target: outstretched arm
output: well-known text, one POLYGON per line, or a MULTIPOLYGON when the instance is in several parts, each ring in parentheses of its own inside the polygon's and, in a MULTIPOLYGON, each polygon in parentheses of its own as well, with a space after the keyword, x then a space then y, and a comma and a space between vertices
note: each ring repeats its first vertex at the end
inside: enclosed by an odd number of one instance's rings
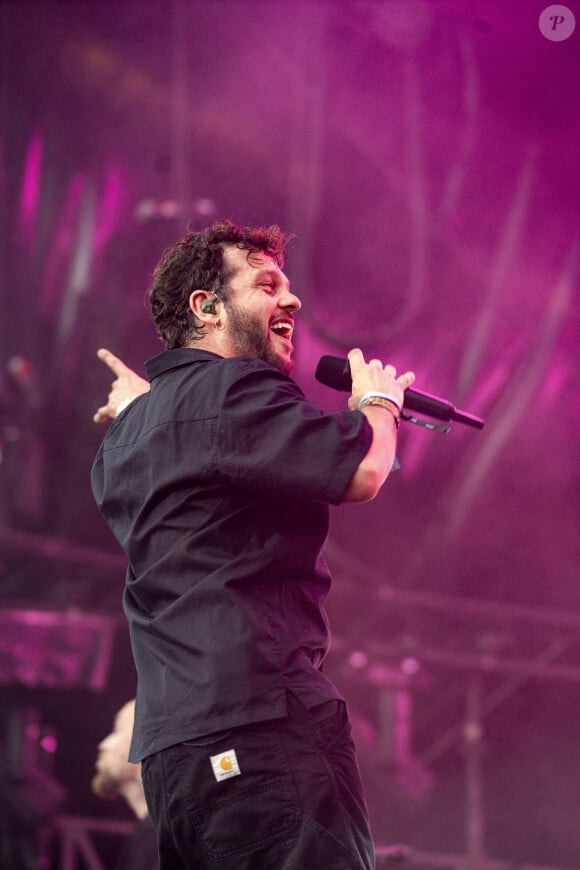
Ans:
POLYGON ((114 419, 132 400, 149 391, 150 387, 149 382, 128 367, 109 350, 102 348, 97 351, 98 358, 107 365, 116 377, 112 384, 108 397, 107 404, 99 407, 93 417, 94 423, 102 423, 110 419, 114 419))

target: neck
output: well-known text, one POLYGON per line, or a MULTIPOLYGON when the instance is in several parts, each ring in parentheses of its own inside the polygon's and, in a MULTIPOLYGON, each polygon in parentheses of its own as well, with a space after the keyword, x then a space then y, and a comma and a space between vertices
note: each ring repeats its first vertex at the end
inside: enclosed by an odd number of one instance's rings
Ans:
POLYGON ((227 331, 221 323, 219 326, 208 325, 206 329, 205 333, 201 339, 190 343, 184 346, 196 349, 203 350, 211 352, 223 357, 228 357, 235 356, 227 331))

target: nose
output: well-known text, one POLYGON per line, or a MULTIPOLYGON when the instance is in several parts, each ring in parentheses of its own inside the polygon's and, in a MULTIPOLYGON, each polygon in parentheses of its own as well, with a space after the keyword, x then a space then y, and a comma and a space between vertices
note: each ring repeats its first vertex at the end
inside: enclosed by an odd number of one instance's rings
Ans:
POLYGON ((295 294, 288 290, 284 295, 280 297, 279 302, 279 306, 291 312, 296 312, 300 310, 302 306, 300 299, 295 294))

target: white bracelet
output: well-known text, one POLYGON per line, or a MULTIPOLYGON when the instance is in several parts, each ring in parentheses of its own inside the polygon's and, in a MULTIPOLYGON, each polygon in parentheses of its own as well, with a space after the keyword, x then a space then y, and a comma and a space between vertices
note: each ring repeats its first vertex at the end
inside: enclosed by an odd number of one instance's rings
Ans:
POLYGON ((395 405, 399 412, 402 410, 398 402, 392 395, 381 392, 371 391, 364 394, 361 398, 359 402, 359 410, 364 402, 369 399, 375 397, 381 398, 389 401, 395 405))
POLYGON ((115 414, 115 417, 119 416, 134 400, 137 397, 131 397, 121 401, 117 407, 115 414))

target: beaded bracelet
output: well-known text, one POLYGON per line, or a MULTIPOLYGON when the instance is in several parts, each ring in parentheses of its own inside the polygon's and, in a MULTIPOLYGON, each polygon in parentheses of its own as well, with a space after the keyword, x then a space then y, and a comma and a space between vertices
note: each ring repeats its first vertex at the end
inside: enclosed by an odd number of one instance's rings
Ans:
POLYGON ((359 410, 362 410, 367 407, 380 407, 388 411, 393 417, 396 427, 399 427, 401 413, 397 405, 389 399, 384 398, 375 394, 362 399, 359 404, 359 410))
POLYGON ((359 402, 359 410, 363 402, 372 397, 378 397, 390 401, 397 409, 400 413, 402 409, 398 402, 393 395, 381 392, 375 391, 369 391, 362 396, 359 402))

